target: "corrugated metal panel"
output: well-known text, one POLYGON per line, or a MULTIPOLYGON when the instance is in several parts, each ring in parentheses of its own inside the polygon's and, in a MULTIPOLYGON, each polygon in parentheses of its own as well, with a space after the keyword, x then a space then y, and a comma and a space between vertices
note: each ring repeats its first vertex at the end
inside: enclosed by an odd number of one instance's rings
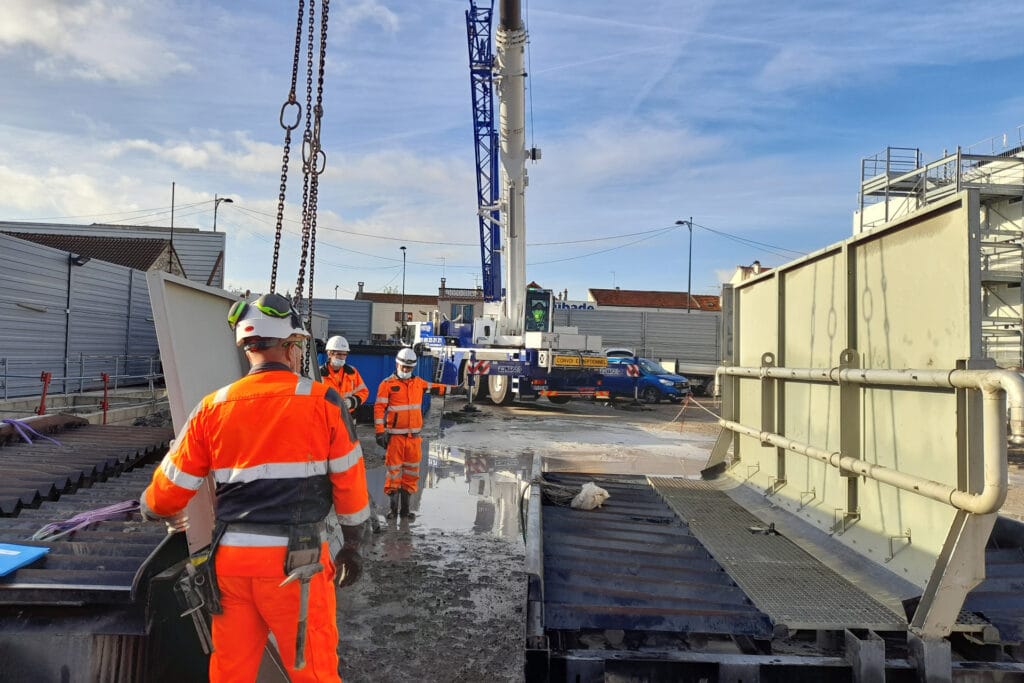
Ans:
POLYGON ((101 373, 116 374, 115 357, 123 353, 127 343, 129 300, 129 288, 131 269, 92 259, 82 267, 76 266, 71 269, 70 333, 68 351, 69 359, 79 359, 78 368, 68 375, 89 378, 69 386, 69 390, 84 390, 102 388, 101 373))
POLYGON ((643 316, 642 312, 605 310, 597 309, 556 309, 554 320, 555 326, 576 326, 581 334, 602 336, 602 344, 606 347, 627 347, 640 350, 643 346, 643 316))
MULTIPOLYGON (((175 228, 173 235, 174 247, 189 278, 205 284, 210 274, 216 267, 219 255, 225 250, 225 233, 201 231, 191 228, 175 228)), ((120 237, 171 239, 171 227, 97 225, 81 225, 38 223, 8 222, 0 221, 0 229, 12 232, 30 232, 48 234, 66 234, 120 237)), ((223 258, 217 270, 217 274, 211 286, 223 287, 223 258)))
POLYGON ((647 356, 659 360, 675 359, 695 363, 718 363, 721 359, 718 332, 721 316, 720 312, 681 311, 677 312, 649 312, 645 314, 646 320, 645 332, 647 356))
POLYGON ((41 387, 39 376, 44 370, 60 375, 63 371, 68 265, 66 253, 0 234, 0 318, 3 322, 0 334, 0 397, 39 394, 41 387))
POLYGON ((128 322, 128 342, 125 352, 129 358, 126 374, 137 376, 160 371, 160 363, 151 363, 150 359, 159 358, 159 351, 152 310, 145 273, 138 271, 132 271, 131 290, 130 315, 128 322))
POLYGON ((368 301, 346 300, 341 300, 322 298, 313 298, 313 312, 329 316, 328 330, 330 335, 344 335, 351 344, 362 343, 369 343, 372 339, 371 329, 372 309, 372 303, 368 301))
POLYGON ((0 398, 40 394, 41 388, 40 374, 46 370, 55 377, 50 391, 72 391, 101 388, 100 373, 146 375, 151 365, 148 359, 158 352, 144 273, 94 259, 81 266, 69 265, 67 253, 0 234, 0 317, 4 322, 0 332, 0 398), (122 355, 137 356, 126 371, 122 355), (70 306, 67 298, 69 279, 71 292, 70 306), (79 377, 90 377, 91 381, 78 381, 79 377), (66 375, 70 378, 66 383, 59 380, 66 375))
POLYGON ((719 329, 721 313, 693 310, 689 314, 686 310, 658 312, 603 309, 555 309, 555 325, 577 326, 581 334, 601 335, 603 347, 627 347, 635 350, 639 355, 662 361, 678 360, 693 363, 716 363, 720 360, 719 329))

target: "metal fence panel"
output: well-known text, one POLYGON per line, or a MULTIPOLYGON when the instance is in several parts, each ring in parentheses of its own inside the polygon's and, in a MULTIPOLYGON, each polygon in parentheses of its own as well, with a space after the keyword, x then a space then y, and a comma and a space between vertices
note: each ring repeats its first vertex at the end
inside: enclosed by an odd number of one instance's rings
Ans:
POLYGON ((660 361, 717 364, 721 358, 719 336, 721 313, 702 311, 643 311, 600 309, 555 309, 555 326, 576 326, 581 334, 601 335, 604 348, 621 347, 633 349, 638 355, 660 361))
POLYGON ((0 341, 0 397, 38 394, 41 389, 40 374, 46 370, 58 375, 62 372, 65 350, 68 262, 66 253, 0 234, 0 341))
POLYGON ((343 300, 322 298, 313 298, 313 312, 329 316, 328 330, 330 335, 341 335, 346 337, 350 344, 369 344, 372 339, 371 327, 372 311, 372 301, 343 300))
POLYGON ((657 360, 677 359, 692 363, 716 364, 721 360, 719 337, 721 312, 691 311, 661 311, 645 313, 645 345, 649 350, 646 355, 657 360))
POLYGON ((94 259, 80 266, 69 262, 67 252, 0 235, 0 368, 0 398, 36 395, 42 391, 41 373, 50 372, 54 379, 49 391, 64 392, 102 388, 101 372, 111 375, 111 385, 149 381, 139 376, 134 382, 123 380, 122 375, 147 375, 152 367, 149 358, 158 352, 144 273, 94 259))

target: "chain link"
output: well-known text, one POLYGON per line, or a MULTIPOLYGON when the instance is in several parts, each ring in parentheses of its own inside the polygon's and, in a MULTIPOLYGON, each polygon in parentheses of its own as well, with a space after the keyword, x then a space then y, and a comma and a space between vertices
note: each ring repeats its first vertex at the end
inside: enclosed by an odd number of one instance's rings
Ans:
MULTIPOLYGON (((285 131, 270 287, 270 293, 275 291, 281 243, 292 133, 304 118, 305 124, 302 136, 302 162, 303 178, 302 201, 302 247, 295 291, 292 297, 293 305, 301 303, 308 258, 309 276, 307 306, 307 324, 312 331, 316 233, 319 175, 326 169, 326 156, 321 147, 320 135, 323 112, 323 93, 329 7, 329 0, 321 0, 321 11, 319 45, 319 61, 317 71, 316 105, 313 104, 314 47, 316 35, 315 0, 308 0, 308 36, 306 54, 306 86, 305 111, 297 101, 296 92, 304 24, 307 20, 305 0, 299 0, 289 96, 281 109, 280 124, 285 131), (295 111, 294 121, 285 121, 291 108, 295 111)), ((315 347, 310 343, 303 360, 303 372, 308 374, 315 347)))
POLYGON ((294 49, 289 93, 286 101, 282 106, 279 118, 280 124, 285 130, 279 191, 276 220, 274 246, 269 289, 270 294, 275 292, 283 225, 284 207, 286 195, 288 169, 290 160, 291 134, 293 129, 297 127, 300 119, 302 110, 296 99, 296 89, 302 37, 302 28, 305 11, 304 0, 299 0, 294 49), (285 113, 288 108, 293 106, 297 108, 295 121, 292 125, 285 124, 285 113))

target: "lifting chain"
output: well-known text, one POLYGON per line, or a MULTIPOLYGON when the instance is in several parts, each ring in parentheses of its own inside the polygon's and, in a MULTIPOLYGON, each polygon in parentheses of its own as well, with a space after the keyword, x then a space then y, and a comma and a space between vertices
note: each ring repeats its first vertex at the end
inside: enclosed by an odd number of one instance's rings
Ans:
POLYGON ((281 109, 279 120, 281 127, 285 130, 285 134, 276 221, 274 247, 269 292, 273 294, 276 290, 276 282, 280 248, 283 226, 283 218, 286 193, 288 168, 290 159, 291 135, 292 131, 298 127, 302 114, 302 109, 296 100, 296 88, 302 36, 302 29, 304 13, 304 0, 298 0, 298 14, 289 95, 281 109), (286 113, 291 107, 295 108, 294 122, 289 124, 285 120, 286 113))
MULTIPOLYGON (((318 190, 318 179, 326 164, 326 159, 321 147, 320 137, 323 108, 322 102, 324 75, 326 59, 326 44, 329 7, 329 0, 322 0, 321 8, 319 62, 317 66, 317 95, 315 107, 312 100, 314 62, 315 26, 314 8, 311 0, 308 27, 306 85, 306 112, 302 151, 303 165, 302 226, 302 246, 294 298, 296 306, 301 301, 308 256, 309 270, 309 292, 307 304, 307 326, 312 330, 313 297, 318 190)), ((312 343, 308 348, 304 362, 303 371, 308 373, 310 357, 315 353, 312 343)))
MULTIPOLYGON (((288 168, 290 160, 292 133, 303 119, 303 107, 297 100, 296 93, 304 23, 308 25, 306 52, 306 71, 305 124, 302 139, 302 162, 303 178, 302 201, 302 247, 293 304, 297 307, 302 298, 308 257, 309 275, 307 306, 307 326, 312 330, 316 231, 317 221, 318 181, 326 166, 326 155, 322 149, 320 137, 323 112, 323 92, 329 7, 329 0, 322 0, 321 8, 316 97, 315 106, 313 99, 314 47, 316 40, 315 0, 309 0, 307 21, 305 0, 299 0, 289 96, 281 108, 280 123, 285 133, 270 284, 270 292, 275 292, 283 226, 288 168), (286 122, 286 114, 294 107, 294 119, 286 122)), ((309 344, 303 364, 303 371, 308 373, 310 360, 315 352, 314 345, 309 344)))

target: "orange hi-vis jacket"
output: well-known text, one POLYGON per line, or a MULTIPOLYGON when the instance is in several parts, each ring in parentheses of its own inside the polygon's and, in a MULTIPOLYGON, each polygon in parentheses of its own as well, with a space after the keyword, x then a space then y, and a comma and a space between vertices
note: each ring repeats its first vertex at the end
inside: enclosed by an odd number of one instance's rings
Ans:
POLYGON ((331 386, 345 399, 352 397, 356 399, 353 409, 365 403, 369 395, 369 391, 357 368, 348 364, 336 371, 332 368, 329 361, 320 368, 321 376, 324 382, 331 386))
POLYGON ((278 531, 282 526, 322 522, 333 504, 341 525, 358 525, 369 517, 369 500, 361 448, 339 394, 326 385, 295 374, 283 364, 269 363, 254 366, 247 376, 205 397, 196 407, 160 465, 144 495, 147 506, 157 515, 170 516, 183 509, 211 472, 216 484, 216 515, 218 522, 228 524, 216 555, 216 572, 226 576, 275 576, 282 575, 288 539, 278 531), (232 523, 240 523, 238 531, 232 531, 232 523))
POLYGON ((393 374, 383 380, 379 386, 376 401, 374 405, 374 425, 376 434, 383 433, 409 435, 418 435, 423 427, 422 401, 424 393, 434 387, 443 387, 443 385, 434 385, 415 375, 408 379, 401 379, 393 374))

